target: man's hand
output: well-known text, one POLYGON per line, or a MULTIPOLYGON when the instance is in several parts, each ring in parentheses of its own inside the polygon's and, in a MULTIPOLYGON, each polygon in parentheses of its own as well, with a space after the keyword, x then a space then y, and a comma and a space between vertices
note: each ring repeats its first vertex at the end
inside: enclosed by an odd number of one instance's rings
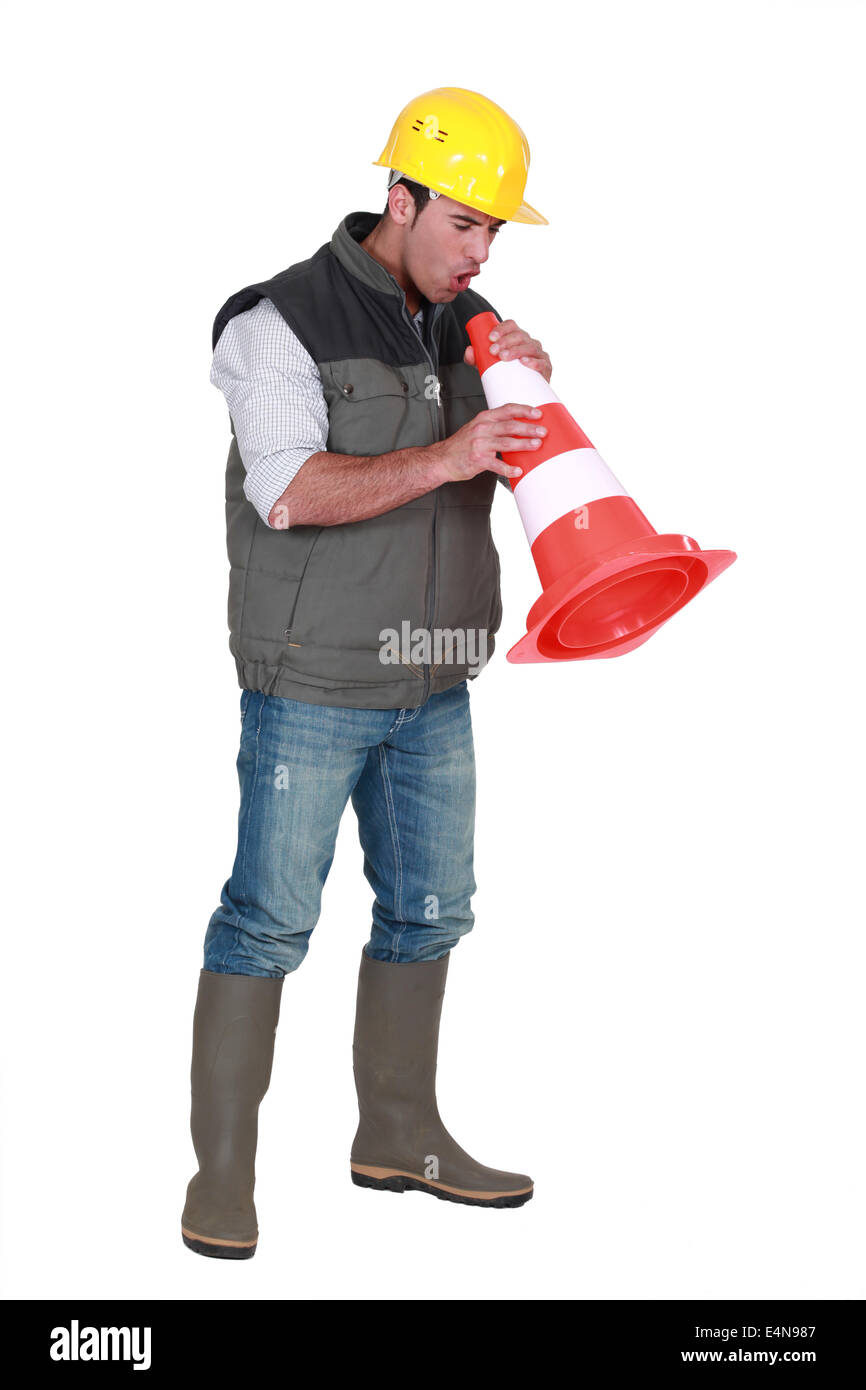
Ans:
POLYGON ((537 422, 542 413, 540 409, 524 404, 511 402, 496 408, 480 412, 450 437, 427 447, 426 451, 435 459, 439 482, 466 481, 486 469, 507 478, 519 478, 524 471, 520 466, 506 463, 498 457, 500 453, 539 450, 548 430, 537 422))
MULTIPOLYGON (((552 365, 549 357, 538 340, 532 338, 511 319, 498 324, 490 332, 491 352, 502 360, 519 360, 541 373, 549 384, 552 372, 552 365)), ((470 344, 464 352, 464 362, 472 366, 476 365, 474 351, 470 344)))

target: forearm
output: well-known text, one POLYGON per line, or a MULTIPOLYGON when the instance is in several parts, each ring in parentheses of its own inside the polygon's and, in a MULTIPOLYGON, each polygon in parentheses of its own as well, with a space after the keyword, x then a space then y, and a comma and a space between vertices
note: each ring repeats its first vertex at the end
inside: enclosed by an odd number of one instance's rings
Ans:
POLYGON ((360 456, 321 452, 313 454, 305 461, 269 513, 270 526, 279 529, 303 525, 332 525, 366 519, 384 513, 436 488, 446 479, 440 466, 438 445, 412 447, 376 456, 360 456))

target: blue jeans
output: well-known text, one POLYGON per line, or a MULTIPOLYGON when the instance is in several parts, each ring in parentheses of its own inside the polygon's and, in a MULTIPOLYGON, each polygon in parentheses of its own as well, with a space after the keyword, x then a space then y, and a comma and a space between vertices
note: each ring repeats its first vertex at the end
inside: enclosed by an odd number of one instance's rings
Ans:
POLYGON ((241 693, 241 738, 237 764, 240 786, 238 844, 233 870, 206 930, 203 968, 211 972, 280 977, 299 968, 320 914, 322 890, 332 863, 339 824, 350 795, 357 819, 366 877, 375 894, 367 954, 377 960, 398 963, 437 959, 452 949, 475 924, 469 901, 476 888, 473 872, 475 768, 468 685, 466 679, 414 709, 363 709, 323 706, 247 690, 241 693))

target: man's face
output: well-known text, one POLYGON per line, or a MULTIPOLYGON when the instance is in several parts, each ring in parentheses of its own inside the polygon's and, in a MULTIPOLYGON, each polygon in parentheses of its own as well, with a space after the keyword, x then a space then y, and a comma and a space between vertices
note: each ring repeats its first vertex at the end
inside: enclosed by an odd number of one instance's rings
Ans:
POLYGON ((490 247, 504 221, 441 195, 438 199, 431 199, 412 227, 413 206, 404 228, 403 244, 405 268, 415 285, 431 303, 450 302, 470 284, 472 276, 480 271, 490 252, 490 247))

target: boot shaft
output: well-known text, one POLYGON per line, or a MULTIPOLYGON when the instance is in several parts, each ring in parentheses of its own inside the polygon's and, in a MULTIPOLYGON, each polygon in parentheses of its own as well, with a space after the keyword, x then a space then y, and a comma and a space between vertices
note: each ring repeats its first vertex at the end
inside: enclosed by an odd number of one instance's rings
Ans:
POLYGON ((279 1018, 283 978, 222 974, 201 970, 193 1022, 193 1048, 190 1077, 193 1094, 205 1095, 212 1091, 259 1103, 270 1084, 276 1028, 279 1018))
POLYGON ((387 1095, 391 1104, 410 1104, 418 1111, 435 1109, 435 1087, 439 1030, 450 953, 436 960, 398 964, 375 960, 362 952, 358 983, 353 1050, 356 1089, 361 1110, 373 1105, 377 1097, 387 1095))

